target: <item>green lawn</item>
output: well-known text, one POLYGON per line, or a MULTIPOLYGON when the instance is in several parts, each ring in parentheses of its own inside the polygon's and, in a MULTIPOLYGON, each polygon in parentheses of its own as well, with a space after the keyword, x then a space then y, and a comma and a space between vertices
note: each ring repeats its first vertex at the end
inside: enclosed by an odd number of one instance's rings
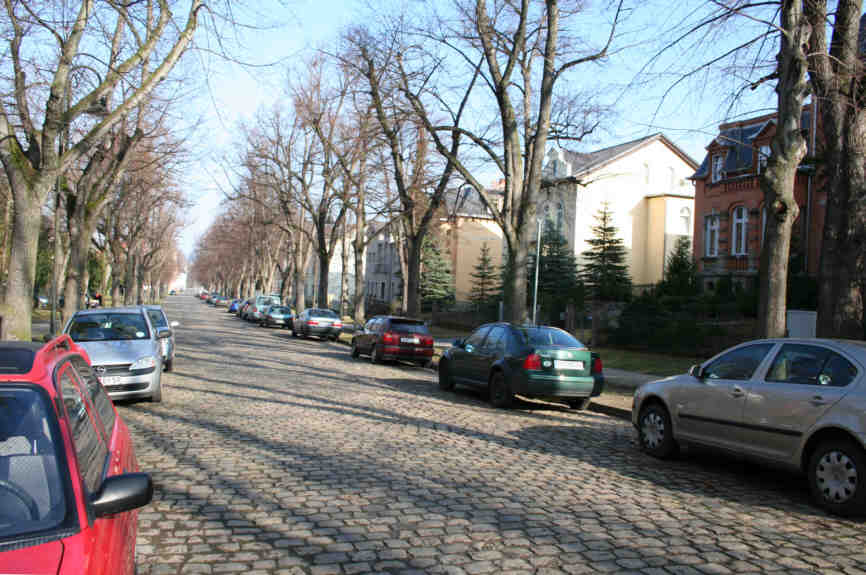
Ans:
POLYGON ((685 357, 646 352, 604 347, 606 348, 593 348, 594 351, 600 354, 604 367, 662 376, 667 376, 686 373, 690 366, 701 362, 708 358, 685 357))

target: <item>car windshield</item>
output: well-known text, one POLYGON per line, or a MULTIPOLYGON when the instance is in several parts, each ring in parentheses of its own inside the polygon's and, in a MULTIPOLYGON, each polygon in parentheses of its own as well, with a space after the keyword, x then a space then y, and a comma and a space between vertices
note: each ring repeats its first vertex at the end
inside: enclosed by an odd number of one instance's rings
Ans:
POLYGON ((337 318, 337 314, 330 310, 315 309, 311 310, 309 315, 312 317, 331 318, 337 318))
POLYGON ((269 313, 276 315, 286 315, 290 314, 290 312, 289 308, 280 306, 275 306, 271 308, 270 307, 269 313))
POLYGON ((533 346, 545 346, 549 345, 573 347, 584 348, 584 344, 566 332, 557 328, 543 327, 520 327, 516 329, 524 343, 533 346))
POLYGON ((0 540, 55 528, 65 521, 67 514, 66 497, 58 457, 60 449, 55 450, 55 445, 60 441, 56 423, 48 417, 55 412, 49 408, 47 396, 33 388, 20 387, 6 387, 0 390, 0 540))
POLYGON ((422 322, 402 320, 396 320, 392 319, 390 323, 391 330, 396 332, 405 333, 428 334, 429 332, 426 325, 422 322))
POLYGON ((157 328, 168 327, 165 317, 162 311, 158 310, 148 310, 148 315, 153 326, 157 328))
POLYGON ((87 314, 74 317, 68 330, 69 334, 74 341, 79 342, 114 340, 138 340, 150 338, 148 327, 142 314, 132 313, 101 313, 99 314, 87 314))

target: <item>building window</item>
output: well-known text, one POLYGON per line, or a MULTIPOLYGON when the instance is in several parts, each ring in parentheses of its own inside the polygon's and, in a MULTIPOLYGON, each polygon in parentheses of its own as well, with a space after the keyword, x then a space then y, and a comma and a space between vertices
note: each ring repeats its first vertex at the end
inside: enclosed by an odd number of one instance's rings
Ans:
POLYGON ((712 158, 712 183, 716 183, 722 179, 723 175, 724 155, 714 155, 712 158))
POLYGON ((691 235, 692 231, 691 220, 691 210, 687 207, 683 207, 680 211, 680 216, 682 227, 682 235, 691 235))
POLYGON ((731 234, 732 255, 746 255, 747 251, 747 230, 748 216, 745 206, 739 206, 734 208, 733 215, 732 236, 731 234))
POLYGON ((768 159, 771 153, 771 149, 770 145, 761 145, 758 152, 758 174, 762 173, 766 168, 768 159))
POLYGON ((716 257, 718 254, 718 240, 719 220, 718 215, 710 215, 705 217, 705 257, 716 257))

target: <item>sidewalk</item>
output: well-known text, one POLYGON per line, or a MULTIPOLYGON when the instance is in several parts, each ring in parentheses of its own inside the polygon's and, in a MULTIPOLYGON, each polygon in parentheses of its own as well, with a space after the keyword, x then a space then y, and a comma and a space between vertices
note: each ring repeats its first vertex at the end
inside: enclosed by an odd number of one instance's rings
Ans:
POLYGON ((593 398, 588 409, 596 412, 623 419, 631 419, 632 397, 635 390, 645 383, 660 379, 660 376, 651 375, 611 368, 604 368, 605 380, 605 390, 600 396, 593 398))

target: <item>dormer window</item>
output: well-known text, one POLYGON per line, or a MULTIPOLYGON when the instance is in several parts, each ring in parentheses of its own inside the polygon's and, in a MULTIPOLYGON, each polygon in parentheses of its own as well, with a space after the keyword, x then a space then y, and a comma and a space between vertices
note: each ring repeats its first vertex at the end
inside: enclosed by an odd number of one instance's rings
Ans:
POLYGON ((719 154, 712 157, 712 165, 711 182, 716 183, 721 180, 723 176, 724 156, 723 154, 719 154))
POLYGON ((757 170, 759 174, 764 172, 766 168, 767 164, 769 158, 771 153, 771 149, 770 145, 765 144, 760 146, 758 154, 757 170))

